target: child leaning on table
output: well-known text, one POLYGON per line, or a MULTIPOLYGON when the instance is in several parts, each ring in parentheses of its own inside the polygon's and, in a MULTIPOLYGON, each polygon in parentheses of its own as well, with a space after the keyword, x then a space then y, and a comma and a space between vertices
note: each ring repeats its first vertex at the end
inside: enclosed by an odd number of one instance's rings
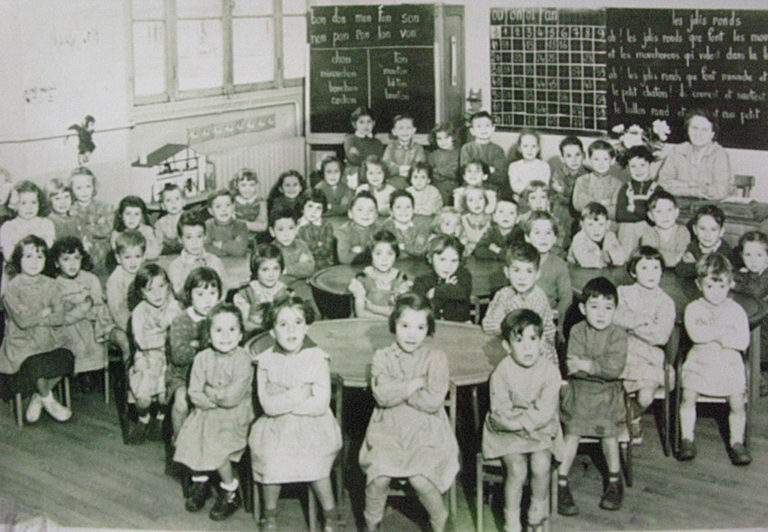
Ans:
POLYGON ((695 458, 694 431, 696 420, 696 402, 699 394, 721 397, 727 397, 730 410, 728 420, 730 440, 729 451, 730 459, 734 465, 749 465, 752 457, 743 444, 746 422, 746 380, 744 360, 741 352, 747 349, 750 341, 749 322, 744 308, 727 296, 734 283, 731 262, 723 255, 716 252, 701 257, 696 264, 696 283, 703 295, 686 306, 684 317, 686 331, 693 344, 683 364, 680 377, 683 391, 680 412, 681 433, 682 439, 677 459, 684 461, 695 458))
POLYGON ((548 494, 552 455, 559 456, 562 439, 559 417, 559 398, 561 379, 558 367, 543 354, 543 324, 540 316, 530 309, 517 309, 506 315, 501 326, 502 345, 508 354, 496 367, 490 377, 490 409, 483 426, 482 449, 484 459, 501 458, 505 466, 505 501, 504 508, 505 530, 520 530, 520 505, 523 486, 531 469, 531 497, 526 522, 531 527, 539 526, 549 515, 548 494))
POLYGON ((257 245, 251 254, 249 262, 251 276, 251 280, 246 286, 239 289, 234 296, 233 302, 240 310, 244 320, 244 332, 261 331, 264 327, 264 312, 268 304, 272 303, 275 299, 289 294, 289 290, 286 284, 280 279, 285 269, 285 264, 283 256, 280 250, 275 244, 269 243, 257 245))
POLYGON ((609 266, 620 266, 626 263, 627 258, 624 250, 619 243, 615 233, 609 230, 608 212, 604 205, 596 202, 590 202, 583 210, 581 216, 581 230, 574 236, 569 249, 567 258, 568 262, 572 263, 584 268, 603 268, 609 266))
POLYGON ((424 296, 430 301, 436 319, 464 322, 470 321, 470 315, 472 284, 472 275, 463 264, 463 246, 457 237, 443 234, 434 237, 427 245, 427 260, 431 267, 431 271, 416 278, 413 287, 413 291, 424 296))
POLYGON ((625 417, 624 392, 620 378, 624 370, 627 353, 627 332, 613 322, 617 301, 616 287, 607 278, 599 277, 588 281, 582 292, 583 302, 579 304, 579 309, 586 319, 573 326, 570 332, 566 360, 568 383, 562 391, 560 408, 561 418, 565 428, 563 457, 558 476, 558 513, 567 516, 577 515, 578 511, 569 487, 568 476, 582 436, 594 436, 600 439, 608 470, 608 477, 599 506, 606 510, 617 510, 621 508, 623 497, 618 438, 618 424, 625 417))
POLYGON ((350 220, 341 225, 336 231, 337 247, 337 256, 340 264, 365 264, 369 259, 366 253, 372 243, 373 234, 377 229, 376 221, 378 216, 377 201, 371 193, 363 191, 356 194, 349 207, 348 216, 350 220))
POLYGON ((674 270, 679 277, 690 278, 697 276, 696 264, 701 257, 717 252, 729 258, 733 256, 732 248, 723 238, 725 231, 725 214, 717 205, 703 205, 697 209, 689 224, 694 237, 689 244, 680 262, 674 270))

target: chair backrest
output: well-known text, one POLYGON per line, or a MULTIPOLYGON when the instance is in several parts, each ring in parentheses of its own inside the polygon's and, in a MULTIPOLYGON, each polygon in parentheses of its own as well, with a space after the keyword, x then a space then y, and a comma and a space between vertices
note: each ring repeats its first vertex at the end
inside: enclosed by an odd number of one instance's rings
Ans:
POLYGON ((734 180, 736 188, 741 192, 743 197, 749 197, 755 182, 755 176, 751 175, 738 174, 734 176, 734 180))

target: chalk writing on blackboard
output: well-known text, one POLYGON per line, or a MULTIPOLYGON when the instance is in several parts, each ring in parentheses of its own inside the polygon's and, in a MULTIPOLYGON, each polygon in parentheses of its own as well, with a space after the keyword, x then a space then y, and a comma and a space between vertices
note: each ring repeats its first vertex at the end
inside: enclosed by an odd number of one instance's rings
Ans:
POLYGON ((607 13, 608 41, 609 126, 620 123, 649 123, 658 118, 668 119, 673 131, 672 142, 686 141, 683 120, 686 110, 697 107, 707 107, 718 116, 720 124, 718 140, 723 146, 751 149, 768 149, 768 11, 627 9, 609 9, 607 13))
POLYGON ((491 8, 491 111, 498 130, 510 130, 526 126, 539 129, 575 132, 593 132, 606 129, 606 123, 605 14, 603 10, 578 10, 547 8, 491 8))

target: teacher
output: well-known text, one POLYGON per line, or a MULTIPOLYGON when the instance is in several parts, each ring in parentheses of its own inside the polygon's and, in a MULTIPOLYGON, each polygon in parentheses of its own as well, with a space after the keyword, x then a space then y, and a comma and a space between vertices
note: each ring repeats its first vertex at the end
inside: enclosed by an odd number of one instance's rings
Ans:
POLYGON ((689 140, 673 147, 659 170, 659 183, 666 190, 676 196, 689 196, 712 200, 720 200, 730 195, 733 189, 733 177, 727 152, 714 140, 717 132, 717 122, 712 113, 703 109, 693 109, 686 113, 685 126, 689 140))

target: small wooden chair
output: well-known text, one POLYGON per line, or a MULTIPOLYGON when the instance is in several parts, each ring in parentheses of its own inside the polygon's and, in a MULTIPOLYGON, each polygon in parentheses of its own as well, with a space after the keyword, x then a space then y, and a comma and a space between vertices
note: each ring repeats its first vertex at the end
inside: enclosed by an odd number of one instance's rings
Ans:
MULTIPOLYGON (((74 356, 70 354, 66 371, 61 375, 61 379, 57 385, 54 391, 57 395, 57 399, 66 407, 71 408, 70 387, 69 377, 74 371, 74 356)), ((13 399, 9 402, 15 415, 18 427, 23 429, 24 421, 23 396, 26 394, 21 390, 13 390, 13 399)), ((28 359, 21 363, 21 366, 18 371, 20 373, 25 370, 25 364, 28 359)))
POLYGON ((751 175, 737 174, 734 177, 735 186, 737 190, 741 193, 742 197, 750 197, 751 191, 754 185, 755 181, 755 176, 751 175))

